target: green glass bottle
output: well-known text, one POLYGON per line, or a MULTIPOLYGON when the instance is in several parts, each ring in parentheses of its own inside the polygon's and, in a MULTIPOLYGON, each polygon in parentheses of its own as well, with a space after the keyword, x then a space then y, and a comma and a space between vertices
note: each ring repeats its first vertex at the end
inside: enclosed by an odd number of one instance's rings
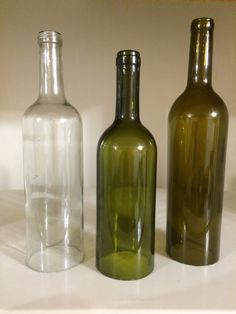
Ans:
POLYGON ((154 138, 139 120, 139 90, 140 56, 139 52, 131 50, 118 51, 116 62, 117 66, 117 91, 116 114, 113 124, 104 132, 99 141, 97 151, 97 230, 96 263, 98 270, 105 275, 116 279, 127 280, 139 279, 147 275, 153 270, 154 262, 155 211, 156 175, 156 167, 157 151, 154 138))
POLYGON ((223 195, 225 162, 228 122, 228 114, 227 109, 223 101, 214 91, 211 84, 212 70, 212 57, 214 21, 210 18, 199 18, 192 21, 191 29, 191 39, 188 78, 187 86, 184 92, 174 103, 169 114, 168 139, 168 177, 167 232, 167 253, 174 259, 185 264, 196 265, 206 265, 216 263, 219 257, 220 235, 223 195))

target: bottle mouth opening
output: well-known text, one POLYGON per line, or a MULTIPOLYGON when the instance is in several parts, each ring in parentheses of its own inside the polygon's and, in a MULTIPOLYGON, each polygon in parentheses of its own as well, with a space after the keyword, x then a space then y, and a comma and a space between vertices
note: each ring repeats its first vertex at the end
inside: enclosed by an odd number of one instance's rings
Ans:
POLYGON ((135 50, 122 50, 117 53, 116 64, 117 65, 140 65, 141 63, 141 57, 139 52, 135 50))
POLYGON ((191 30, 214 30, 214 20, 212 18, 208 17, 201 17, 193 20, 191 26, 191 30))
POLYGON ((61 33, 55 31, 51 31, 47 30, 45 31, 40 31, 38 34, 38 42, 39 44, 46 43, 55 43, 61 45, 62 45, 62 37, 61 33))

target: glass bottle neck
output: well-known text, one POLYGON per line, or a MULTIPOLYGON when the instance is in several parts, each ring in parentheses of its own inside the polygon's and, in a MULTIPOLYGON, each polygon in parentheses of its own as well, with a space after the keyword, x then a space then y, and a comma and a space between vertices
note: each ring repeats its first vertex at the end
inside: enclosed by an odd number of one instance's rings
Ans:
POLYGON ((195 86, 199 85, 204 86, 211 86, 212 76, 212 61, 213 39, 213 30, 205 29, 193 29, 191 35, 190 51, 189 58, 188 81, 188 86, 195 86))
POLYGON ((65 100, 64 91, 63 77, 62 70, 62 60, 61 45, 54 43, 48 42, 40 44, 40 93, 39 97, 41 100, 44 99, 48 101, 58 102, 62 102, 65 100))
POLYGON ((129 120, 139 120, 139 87, 140 73, 140 69, 139 65, 129 64, 123 64, 117 66, 117 91, 116 114, 116 119, 129 120))

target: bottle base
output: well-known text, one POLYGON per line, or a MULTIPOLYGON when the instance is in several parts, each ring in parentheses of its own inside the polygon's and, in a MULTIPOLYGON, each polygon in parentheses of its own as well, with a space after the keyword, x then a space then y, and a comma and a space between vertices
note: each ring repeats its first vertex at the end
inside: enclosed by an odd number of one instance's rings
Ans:
POLYGON ((120 251, 122 252, 117 252, 109 254, 97 260, 97 269, 104 275, 114 279, 123 280, 136 280, 145 277, 151 273, 153 269, 153 262, 144 255, 139 253, 127 251, 120 251))
POLYGON ((51 272, 57 272, 69 269, 81 263, 84 257, 83 253, 76 248, 72 247, 65 246, 61 246, 57 245, 59 246, 48 247, 34 253, 30 257, 26 259, 26 264, 32 269, 36 271, 48 273, 51 272))
POLYGON ((212 252, 204 250, 205 248, 202 246, 191 243, 186 243, 184 244, 177 244, 170 247, 172 248, 167 248, 166 252, 167 252, 168 256, 174 260, 181 263, 194 266, 205 266, 214 264, 218 261, 219 257, 212 253, 212 252))

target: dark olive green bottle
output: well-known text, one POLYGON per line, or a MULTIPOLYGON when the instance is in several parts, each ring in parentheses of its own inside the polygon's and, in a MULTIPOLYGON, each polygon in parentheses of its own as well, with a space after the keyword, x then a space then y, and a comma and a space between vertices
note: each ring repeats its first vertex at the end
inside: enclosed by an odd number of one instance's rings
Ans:
POLYGON ((167 253, 174 259, 180 262, 193 265, 207 265, 217 262, 219 255, 221 222, 223 195, 225 162, 228 122, 228 114, 227 109, 223 101, 214 91, 211 86, 213 37, 214 21, 210 18, 199 18, 192 21, 188 79, 187 87, 184 92, 174 103, 169 114, 168 137, 168 176, 167 253))
POLYGON ((155 210, 156 176, 156 165, 157 151, 154 138, 139 120, 139 87, 140 65, 141 60, 139 52, 131 50, 118 51, 116 62, 117 66, 117 88, 116 115, 113 124, 104 132, 99 141, 97 151, 97 224, 96 263, 98 270, 105 275, 116 279, 127 280, 139 279, 147 275, 153 270, 154 260, 155 210))

